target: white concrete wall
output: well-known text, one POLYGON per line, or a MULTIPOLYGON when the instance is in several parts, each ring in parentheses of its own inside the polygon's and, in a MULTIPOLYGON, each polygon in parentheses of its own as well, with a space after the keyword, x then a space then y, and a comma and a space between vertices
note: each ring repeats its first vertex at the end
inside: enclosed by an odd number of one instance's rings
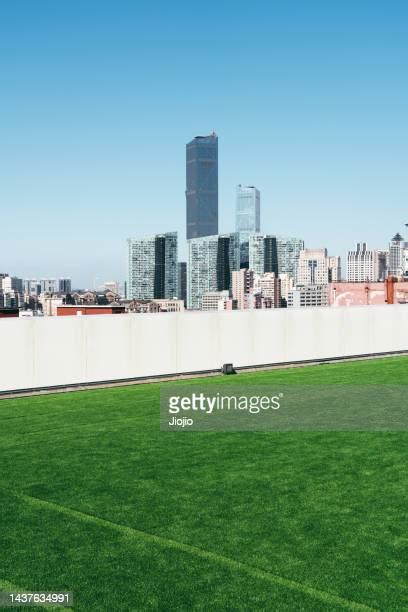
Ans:
POLYGON ((408 305, 386 305, 369 307, 286 309, 218 312, 186 312, 182 313, 53 317, 0 320, 0 391, 31 388, 217 369, 224 363, 231 362, 236 366, 246 366, 408 350, 408 305))

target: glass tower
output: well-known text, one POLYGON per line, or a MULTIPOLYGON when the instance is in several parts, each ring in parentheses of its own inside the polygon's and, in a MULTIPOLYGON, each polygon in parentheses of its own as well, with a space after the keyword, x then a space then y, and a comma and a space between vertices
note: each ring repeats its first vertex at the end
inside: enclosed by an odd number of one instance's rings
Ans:
POLYGON ((260 191, 253 186, 246 186, 238 185, 236 191, 236 230, 239 234, 240 244, 240 252, 241 268, 249 268, 249 236, 254 233, 260 232, 260 191))
POLYGON ((271 235, 264 235, 259 233, 257 234, 250 234, 249 239, 249 268, 254 271, 255 274, 261 274, 273 272, 277 276, 279 271, 278 262, 277 240, 275 236, 271 235))
POLYGON ((188 239, 218 234, 218 136, 213 133, 208 136, 198 136, 186 145, 186 235, 188 239))
POLYGON ((188 256, 187 279, 188 289, 187 294, 189 309, 200 309, 202 305, 202 297, 204 293, 231 290, 231 272, 239 269, 239 238, 237 233, 209 236, 188 240, 188 256))
POLYGON ((128 299, 170 299, 176 297, 177 293, 177 231, 138 239, 128 239, 128 272, 127 295, 128 299))
POLYGON ((279 236, 277 239, 278 261, 279 273, 286 273, 297 283, 298 268, 300 253, 305 247, 303 239, 292 237, 285 237, 279 236))

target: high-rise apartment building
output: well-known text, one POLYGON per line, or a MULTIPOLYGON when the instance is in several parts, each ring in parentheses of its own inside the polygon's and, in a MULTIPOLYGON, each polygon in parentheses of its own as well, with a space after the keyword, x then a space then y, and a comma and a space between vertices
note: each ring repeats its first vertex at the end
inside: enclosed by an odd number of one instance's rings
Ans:
POLYGON ((253 186, 246 186, 238 185, 236 191, 236 230, 239 234, 240 244, 240 264, 242 268, 249 268, 249 238, 251 234, 260 232, 260 191, 253 186))
POLYGON ((388 273, 390 276, 403 277, 406 271, 405 268, 405 255, 404 251, 408 249, 408 242, 405 242, 403 237, 398 233, 393 237, 390 243, 389 248, 389 266, 388 273))
POLYGON ((23 282, 23 289, 25 294, 28 295, 40 295, 41 291, 41 287, 40 282, 36 279, 25 279, 23 282))
POLYGON ((347 261, 347 282, 377 282, 380 278, 380 262, 379 251, 367 250, 367 243, 363 242, 361 243, 357 243, 356 250, 348 252, 347 261))
POLYGON ((35 279, 25 279, 23 282, 23 290, 26 295, 54 294, 57 293, 71 293, 71 278, 44 278, 39 280, 35 279))
POLYGON ((293 237, 283 237, 281 236, 277 238, 278 263, 279 273, 286 273, 296 282, 298 275, 298 267, 300 252, 305 249, 304 240, 293 237))
POLYGON ((271 235, 255 234, 251 234, 249 237, 249 268, 254 271, 255 274, 263 274, 269 272, 273 272, 278 276, 278 263, 277 240, 275 236, 271 235))
POLYGON ((403 263, 404 273, 404 277, 408 277, 408 244, 406 241, 405 246, 405 247, 403 251, 403 263))
POLYGON ((341 280, 341 271, 340 256, 330 257, 327 254, 327 249, 305 249, 300 252, 297 283, 302 286, 317 285, 323 285, 332 282, 341 280))
POLYGON ((341 281, 341 260, 340 256, 328 256, 328 282, 336 282, 341 281))
POLYGON ((389 265, 388 263, 389 261, 389 252, 387 251, 380 250, 376 253, 378 253, 379 273, 379 280, 383 282, 386 278, 389 265))
POLYGON ((286 273, 280 273, 279 276, 280 283, 281 299, 281 307, 287 307, 288 297, 289 292, 294 288, 294 280, 290 274, 286 273))
POLYGON ((16 292, 23 295, 23 279, 15 277, 11 277, 7 274, 6 274, 0 276, 0 287, 5 293, 12 292, 16 292))
POLYGON ((71 293, 72 289, 72 283, 70 278, 59 278, 58 281, 58 292, 68 294, 66 293, 71 293))
POLYGON ((40 279, 40 284, 41 294, 48 293, 46 294, 51 294, 56 292, 57 290, 57 284, 56 279, 40 279))
POLYGON ((178 286, 177 295, 178 299, 183 301, 185 308, 187 305, 187 262, 178 262, 178 277, 177 288, 178 286))
POLYGON ((0 307, 5 308, 19 308, 23 303, 23 280, 16 277, 11 277, 5 273, 0 273, 0 307))
POLYGON ((261 275, 255 275, 254 282, 254 292, 259 294, 269 302, 268 307, 271 308, 280 308, 281 304, 281 300, 280 281, 277 275, 273 272, 268 272, 261 275))
POLYGON ((231 272, 240 268, 239 249, 239 238, 237 233, 209 236, 188 240, 187 290, 188 309, 201 309, 203 293, 218 291, 231 290, 231 272))
POLYGON ((213 133, 208 136, 198 136, 186 145, 186 238, 191 239, 206 236, 218 235, 218 136, 213 133))
POLYGON ((232 272, 232 298, 237 301, 237 309, 243 309, 248 307, 248 297, 254 284, 254 272, 251 270, 242 268, 242 269, 232 272))
POLYGON ((128 272, 127 295, 128 299, 165 299, 174 298, 177 294, 177 232, 170 232, 139 239, 128 239, 128 272))

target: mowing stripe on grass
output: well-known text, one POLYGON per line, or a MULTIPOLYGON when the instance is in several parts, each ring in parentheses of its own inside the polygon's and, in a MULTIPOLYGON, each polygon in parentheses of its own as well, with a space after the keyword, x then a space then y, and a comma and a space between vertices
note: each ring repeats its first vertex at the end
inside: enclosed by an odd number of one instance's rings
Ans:
MULTIPOLYGON (((74 409, 66 409, 65 405, 61 405, 56 410, 55 407, 49 408, 44 412, 37 412, 33 409, 30 413, 30 417, 36 418, 50 415, 55 416, 71 414, 75 414, 83 412, 89 413, 89 406, 83 407, 78 403, 74 409)), ((153 400, 160 401, 160 394, 158 390, 151 390, 149 395, 146 393, 142 399, 132 399, 132 407, 139 405, 145 405, 149 406, 153 400)), ((1 413, 1 422, 23 420, 27 420, 27 411, 18 415, 4 416, 1 413)), ((55 398, 52 396, 48 396, 47 400, 50 405, 55 398)), ((4 400, 4 405, 6 409, 10 407, 11 402, 6 405, 4 400)), ((16 403, 12 403, 12 407, 15 408, 16 403)), ((105 408, 106 412, 109 412, 109 408, 105 408)), ((0 410, 4 407, 0 404, 0 410)), ((33 397, 29 399, 32 401, 33 397)), ((99 414, 102 414, 99 410, 99 414)))
MULTIPOLYGON (((21 439, 24 441, 10 444, 2 444, 2 439, 0 436, 0 447, 2 450, 6 450, 21 446, 27 446, 38 443, 34 441, 26 443, 24 440, 29 439, 33 440, 36 437, 49 433, 53 433, 54 435, 59 432, 75 432, 89 429, 97 435, 99 434, 101 430, 106 431, 110 425, 115 426, 115 424, 120 425, 135 421, 139 415, 136 415, 124 418, 120 417, 109 420, 94 421, 90 423, 84 423, 72 424, 51 428, 46 428, 14 434, 17 439, 21 439)), ((8 441, 10 436, 6 437, 8 441)))
POLYGON ((174 549, 223 565, 231 569, 239 571, 258 579, 264 580, 304 594, 330 605, 338 605, 350 610, 365 612, 376 610, 366 605, 355 602, 328 592, 313 588, 306 585, 257 568, 213 552, 204 550, 198 547, 167 538, 149 533, 126 526, 46 500, 24 494, 15 493, 14 496, 28 504, 43 508, 51 509, 57 512, 84 522, 98 525, 115 531, 132 540, 141 539, 158 545, 162 547, 174 549))

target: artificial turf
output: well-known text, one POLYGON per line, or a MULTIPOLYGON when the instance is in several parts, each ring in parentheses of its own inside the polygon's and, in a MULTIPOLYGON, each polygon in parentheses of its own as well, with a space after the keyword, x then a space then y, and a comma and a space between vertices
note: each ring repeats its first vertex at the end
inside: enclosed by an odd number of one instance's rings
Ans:
MULTIPOLYGON (((159 431, 159 384, 139 385, 0 401, 0 504, 0 590, 73 591, 75 611, 150 610, 408 610, 407 585, 408 432, 305 432, 231 433, 209 432, 171 433, 159 431)), ((234 377, 234 384, 300 383, 305 384, 408 384, 408 357, 382 359, 242 374, 234 377)), ((221 384, 229 378, 215 377, 204 382, 221 384)))

